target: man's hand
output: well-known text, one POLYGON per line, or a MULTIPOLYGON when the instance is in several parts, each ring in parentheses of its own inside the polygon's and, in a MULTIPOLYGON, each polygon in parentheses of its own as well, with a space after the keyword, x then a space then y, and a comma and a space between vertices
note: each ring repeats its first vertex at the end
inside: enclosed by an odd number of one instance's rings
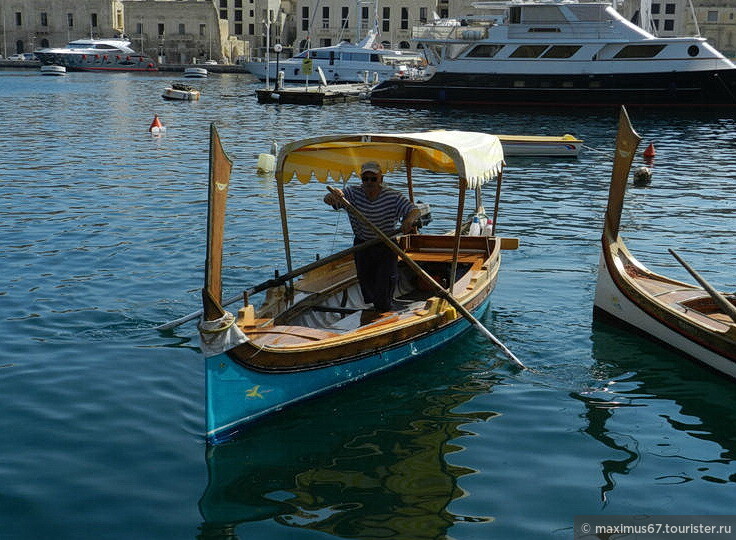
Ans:
POLYGON ((338 188, 334 188, 335 193, 329 192, 324 198, 324 202, 329 205, 333 207, 333 209, 337 210, 343 206, 342 203, 343 192, 338 188))
POLYGON ((402 222, 400 230, 404 234, 409 234, 416 230, 415 225, 417 221, 421 216, 420 210, 415 208, 408 213, 402 222))

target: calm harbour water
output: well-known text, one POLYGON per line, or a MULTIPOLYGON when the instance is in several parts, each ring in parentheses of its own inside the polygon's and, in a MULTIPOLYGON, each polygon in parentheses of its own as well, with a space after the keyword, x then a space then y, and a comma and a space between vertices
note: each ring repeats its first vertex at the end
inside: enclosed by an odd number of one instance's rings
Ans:
MULTIPOLYGON (((199 103, 164 102, 159 95, 173 74, 130 75, 70 74, 62 78, 43 77, 33 70, 0 70, 0 342, 0 538, 76 539, 282 538, 505 539, 571 538, 575 514, 732 514, 736 504, 736 397, 734 385, 650 341, 591 320, 601 224, 608 186, 617 113, 427 111, 374 108, 364 103, 326 107, 258 106, 253 93, 257 85, 246 75, 214 75, 195 84, 203 90, 199 103), (284 269, 276 195, 272 179, 255 174, 256 156, 278 143, 331 131, 413 131, 440 128, 526 134, 576 134, 587 146, 577 161, 508 157, 498 233, 521 238, 520 250, 505 252, 500 280, 484 323, 534 371, 516 372, 483 336, 472 331, 444 351, 267 419, 235 443, 209 450, 203 442, 203 370, 194 323, 160 334, 151 327, 198 309, 204 256, 208 123, 216 122, 224 145, 235 161, 226 233, 225 297, 284 269), (161 138, 147 133, 156 113, 168 130, 161 138)), ((736 125, 733 115, 630 111, 636 129, 657 148, 652 185, 628 191, 622 224, 630 249, 655 271, 692 281, 665 250, 672 246, 720 290, 735 291, 736 125)), ((321 205, 323 185, 288 190, 297 265, 349 243, 347 219, 321 205)), ((420 175, 418 197, 431 202, 437 230, 447 228, 449 188, 420 175)))

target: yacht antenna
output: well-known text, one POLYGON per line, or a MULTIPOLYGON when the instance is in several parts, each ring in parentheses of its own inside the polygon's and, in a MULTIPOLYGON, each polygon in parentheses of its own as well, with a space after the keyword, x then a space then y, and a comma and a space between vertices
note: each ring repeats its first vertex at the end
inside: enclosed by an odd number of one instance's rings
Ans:
POLYGON ((690 8, 691 14, 695 27, 696 33, 696 37, 701 37, 699 26, 696 16, 696 15, 692 1, 693 0, 688 0, 688 3, 690 8))

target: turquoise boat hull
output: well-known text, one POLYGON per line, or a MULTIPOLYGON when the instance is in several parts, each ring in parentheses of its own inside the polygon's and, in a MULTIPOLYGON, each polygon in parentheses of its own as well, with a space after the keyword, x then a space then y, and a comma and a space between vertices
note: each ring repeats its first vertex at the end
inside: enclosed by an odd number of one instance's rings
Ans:
MULTIPOLYGON (((269 373, 250 370, 235 362, 225 353, 206 358, 206 439, 209 444, 217 445, 229 441, 244 431, 249 423, 299 402, 333 390, 394 367, 407 361, 440 348, 471 327, 467 320, 461 317, 444 326, 415 339, 397 343, 380 351, 338 364, 312 370, 288 373, 269 373)), ((481 317, 487 309, 491 299, 489 295, 472 313, 477 318, 481 317)))

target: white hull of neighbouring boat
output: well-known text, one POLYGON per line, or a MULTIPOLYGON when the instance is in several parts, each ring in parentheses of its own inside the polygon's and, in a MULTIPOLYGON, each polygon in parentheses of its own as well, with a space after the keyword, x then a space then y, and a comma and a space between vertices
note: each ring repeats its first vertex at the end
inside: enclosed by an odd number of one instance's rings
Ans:
MULTIPOLYGON (((359 359, 348 359, 342 363, 305 372, 287 373, 264 373, 247 369, 235 362, 226 353, 206 358, 206 411, 207 423, 206 440, 212 444, 220 444, 237 436, 253 421, 288 406, 358 381, 366 377, 386 370, 439 348, 471 327, 464 318, 460 318, 440 331, 427 333, 424 337, 397 344, 378 353, 359 359)), ((491 301, 489 296, 474 312, 475 317, 482 316, 491 301)))
POLYGON ((701 345, 662 322, 658 320, 630 300, 616 285, 612 278, 603 255, 601 255, 594 304, 596 309, 615 319, 649 335, 659 341, 726 375, 736 379, 736 363, 701 345))

